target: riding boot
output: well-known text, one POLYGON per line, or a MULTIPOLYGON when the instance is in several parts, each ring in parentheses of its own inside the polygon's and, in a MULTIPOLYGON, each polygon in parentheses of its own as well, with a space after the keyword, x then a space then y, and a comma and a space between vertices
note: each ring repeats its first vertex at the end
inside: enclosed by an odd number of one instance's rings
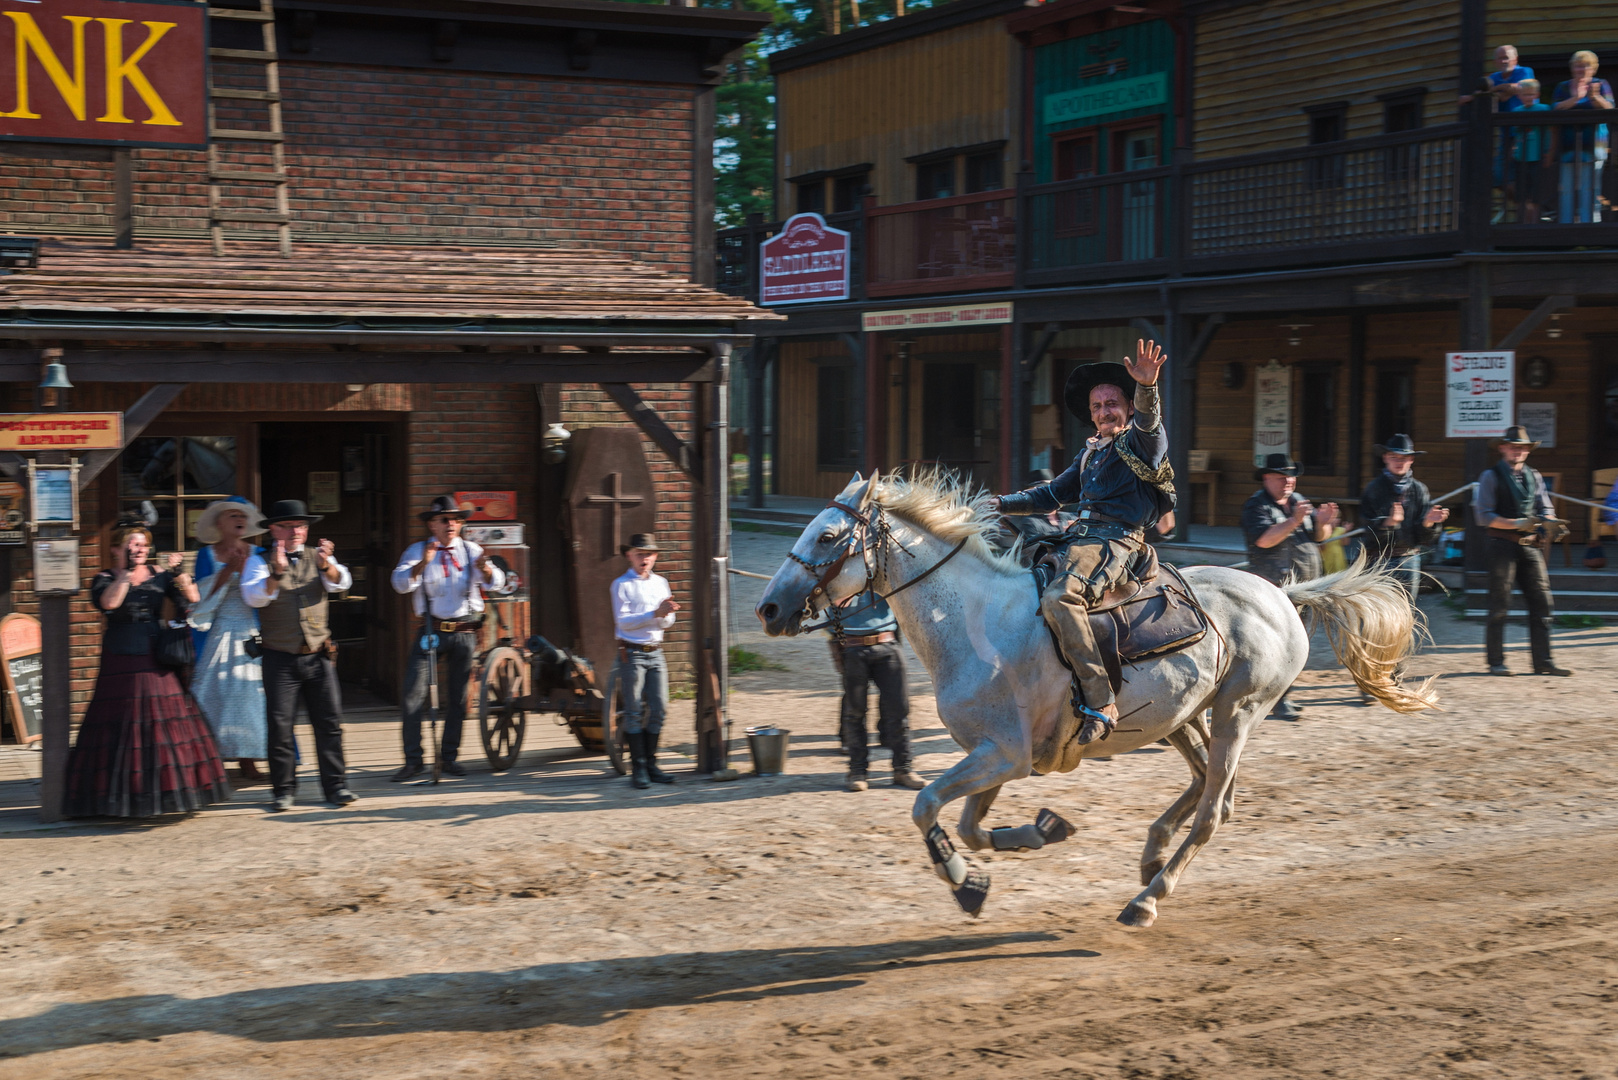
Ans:
POLYGON ((675 778, 658 767, 656 760, 656 753, 661 733, 653 732, 644 732, 642 736, 645 749, 645 768, 648 779, 653 783, 664 784, 672 784, 676 782, 675 778))
POLYGON ((630 749, 632 765, 631 783, 635 789, 646 789, 650 787, 646 761, 646 737, 644 732, 625 733, 625 739, 630 749))

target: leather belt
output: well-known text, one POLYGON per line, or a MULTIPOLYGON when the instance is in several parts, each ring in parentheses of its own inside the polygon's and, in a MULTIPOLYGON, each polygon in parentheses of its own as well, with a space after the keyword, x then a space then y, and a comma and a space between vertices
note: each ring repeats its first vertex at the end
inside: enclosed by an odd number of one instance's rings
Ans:
POLYGON ((626 641, 622 639, 618 639, 617 644, 622 648, 635 652, 652 653, 661 651, 661 644, 645 644, 626 641))
POLYGON ((845 646, 867 646, 895 642, 897 638, 894 632, 881 632, 873 635, 863 636, 845 636, 840 639, 841 644, 845 646))
POLYGON ((475 632, 481 629, 482 621, 470 622, 463 622, 443 620, 436 623, 436 629, 441 633, 452 633, 475 632))
POLYGON ((1114 540, 1133 539, 1144 543, 1144 530, 1137 527, 1107 522, 1094 522, 1078 521, 1070 525, 1063 533, 1064 538, 1093 538, 1114 540))

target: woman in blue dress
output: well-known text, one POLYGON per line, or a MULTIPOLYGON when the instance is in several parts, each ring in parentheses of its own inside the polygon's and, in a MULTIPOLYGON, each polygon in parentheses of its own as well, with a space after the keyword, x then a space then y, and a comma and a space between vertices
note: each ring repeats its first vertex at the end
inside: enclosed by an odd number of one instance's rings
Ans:
POLYGON ((244 781, 264 778, 255 761, 267 758, 267 720, 261 661, 247 653, 247 641, 258 632, 258 614, 242 600, 239 587, 241 571, 248 555, 261 551, 246 540, 265 531, 257 507, 241 496, 209 504, 198 519, 194 533, 205 546, 198 555, 198 588, 201 600, 193 607, 191 623, 206 634, 197 652, 197 661, 190 688, 195 699, 212 726, 221 758, 237 760, 244 781))

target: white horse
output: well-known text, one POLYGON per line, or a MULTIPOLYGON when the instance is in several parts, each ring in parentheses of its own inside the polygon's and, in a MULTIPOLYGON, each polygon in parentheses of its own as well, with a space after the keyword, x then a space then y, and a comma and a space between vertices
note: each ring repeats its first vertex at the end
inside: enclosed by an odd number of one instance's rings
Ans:
POLYGON ((1414 712, 1437 704, 1427 684, 1412 689, 1397 684, 1394 668, 1411 652, 1422 627, 1393 575, 1359 564, 1333 575, 1280 588, 1243 571, 1211 565, 1183 572, 1210 621, 1210 632, 1188 649, 1126 667, 1118 702, 1123 725, 1107 739, 1080 746, 1071 739, 1079 724, 1069 704, 1069 676, 1038 613, 1038 597, 1016 547, 999 551, 987 540, 999 530, 986 493, 969 493, 952 474, 934 472, 910 480, 893 473, 852 482, 805 530, 766 588, 756 612, 771 636, 797 634, 805 619, 868 588, 886 595, 902 631, 933 679, 938 713, 966 755, 918 794, 912 812, 935 866, 963 909, 976 916, 988 892, 988 875, 957 852, 936 821, 945 805, 965 798, 957 833, 970 850, 1030 850, 1067 838, 1071 826, 1047 810, 1031 825, 986 830, 981 823, 1003 784, 1032 774, 1075 769, 1083 757, 1113 756, 1166 738, 1187 758, 1193 782, 1150 828, 1141 863, 1142 892, 1118 916, 1127 925, 1149 926, 1190 862, 1232 812, 1234 779, 1246 739, 1305 667, 1310 641, 1300 614, 1322 621, 1339 658, 1360 688, 1397 712, 1414 712), (1170 858, 1166 847, 1194 810, 1191 833, 1170 858))

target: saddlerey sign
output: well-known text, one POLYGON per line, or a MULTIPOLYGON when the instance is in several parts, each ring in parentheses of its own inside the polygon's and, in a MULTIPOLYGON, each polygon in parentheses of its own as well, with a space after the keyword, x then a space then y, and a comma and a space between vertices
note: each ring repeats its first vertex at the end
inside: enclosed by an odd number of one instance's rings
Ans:
POLYGON ((784 222, 781 233, 760 245, 761 259, 760 303, 764 305, 849 299, 850 233, 829 227, 818 213, 801 213, 784 222))
POLYGON ((207 147, 207 5, 187 0, 0 0, 0 139, 176 148, 207 147))

